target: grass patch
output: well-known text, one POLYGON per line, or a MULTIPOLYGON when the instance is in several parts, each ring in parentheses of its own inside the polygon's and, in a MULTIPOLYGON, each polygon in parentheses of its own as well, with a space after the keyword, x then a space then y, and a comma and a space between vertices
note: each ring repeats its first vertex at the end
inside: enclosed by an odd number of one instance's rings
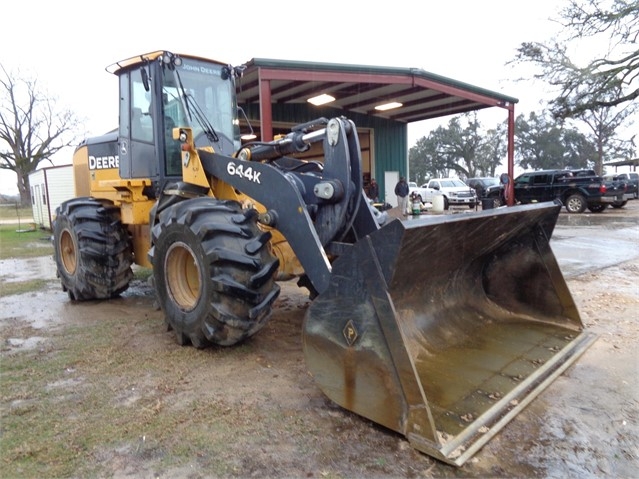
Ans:
POLYGON ((153 275, 153 270, 150 268, 143 267, 138 265, 133 265, 133 267, 134 279, 145 282, 153 275))
POLYGON ((135 442, 140 431, 145 430, 152 413, 153 398, 140 400, 138 406, 127 410, 109 394, 114 386, 123 391, 132 391, 123 364, 130 363, 125 350, 119 350, 110 343, 119 331, 111 321, 89 325, 69 327, 63 335, 53 334, 50 349, 22 352, 3 357, 2 417, 3 431, 2 445, 3 469, 7 477, 86 477, 96 473, 86 469, 88 464, 93 463, 92 455, 100 456, 102 450, 107 450, 121 442, 135 442), (95 372, 104 367, 107 373, 94 376, 95 372), (114 374, 122 377, 113 383, 114 374))
MULTIPOLYGON (((180 467, 195 460, 208 462, 206 468, 216 476, 228 474, 235 457, 224 457, 229 444, 235 440, 238 426, 262 429, 259 411, 238 407, 214 396, 182 398, 182 391, 190 389, 192 370, 210 370, 216 352, 177 347, 173 342, 157 345, 165 338, 160 319, 114 315, 109 318, 86 317, 82 323, 47 332, 48 340, 36 349, 3 354, 0 395, 0 422, 2 426, 0 449, 3 477, 106 477, 114 463, 124 462, 142 470, 150 460, 162 469, 180 467)), ((28 336, 43 333, 14 326, 0 330, 0 342, 6 344, 7 338, 28 336)), ((234 352, 245 361, 254 354, 246 349, 234 352)), ((94 306, 89 303, 72 306, 86 309, 88 317, 94 306)))
POLYGON ((13 204, 2 204, 0 207, 0 220, 15 220, 16 224, 33 218, 33 211, 31 207, 23 207, 19 205, 13 204))
POLYGON ((0 297, 4 297, 13 295, 39 291, 43 290, 49 281, 44 279, 37 279, 25 281, 13 282, 9 282, 3 281, 0 277, 0 297))
POLYGON ((0 226, 0 259, 17 258, 26 258, 51 255, 53 254, 53 246, 50 240, 50 234, 44 231, 38 230, 19 232, 16 224, 4 224, 0 226))

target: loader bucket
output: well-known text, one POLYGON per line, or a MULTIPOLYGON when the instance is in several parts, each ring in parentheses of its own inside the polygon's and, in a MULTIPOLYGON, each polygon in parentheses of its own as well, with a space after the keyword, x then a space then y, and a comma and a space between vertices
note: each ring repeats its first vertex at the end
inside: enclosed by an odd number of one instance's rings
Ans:
POLYGON ((596 337, 586 332, 549 243, 561 206, 547 203, 471 213, 392 222, 354 244, 334 262, 329 288, 315 299, 307 311, 303 328, 303 345, 308 367, 326 396, 343 407, 404 435, 414 448, 458 467, 464 463, 589 347, 596 337))

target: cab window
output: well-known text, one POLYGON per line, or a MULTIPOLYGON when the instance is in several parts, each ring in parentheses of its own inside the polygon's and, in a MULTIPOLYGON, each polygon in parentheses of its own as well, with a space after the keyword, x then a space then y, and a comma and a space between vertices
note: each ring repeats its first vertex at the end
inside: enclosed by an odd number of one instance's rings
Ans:
POLYGON ((142 80, 140 70, 136 70, 131 73, 131 139, 151 143, 153 142, 153 121, 151 113, 151 94, 145 90, 142 80))

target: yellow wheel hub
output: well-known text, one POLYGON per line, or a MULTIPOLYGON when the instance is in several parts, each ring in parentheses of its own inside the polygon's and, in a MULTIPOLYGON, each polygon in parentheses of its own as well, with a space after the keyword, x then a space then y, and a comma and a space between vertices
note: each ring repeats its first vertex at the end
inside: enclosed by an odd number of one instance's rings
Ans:
POLYGON ((71 275, 75 273, 77 266, 77 248, 73 236, 69 230, 64 230, 61 235, 59 244, 61 261, 67 273, 71 275))
POLYGON ((201 295, 201 291, 200 268, 193 252, 189 246, 180 242, 175 242, 169 249, 166 256, 164 268, 165 280, 168 291, 173 301, 183 310, 188 311, 194 309, 198 302, 201 295))

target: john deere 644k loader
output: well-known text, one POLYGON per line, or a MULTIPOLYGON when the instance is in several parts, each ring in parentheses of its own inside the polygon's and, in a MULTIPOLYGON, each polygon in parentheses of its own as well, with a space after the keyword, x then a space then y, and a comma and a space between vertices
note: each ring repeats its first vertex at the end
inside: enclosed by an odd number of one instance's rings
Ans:
POLYGON ((210 344, 232 345, 258 332, 271 315, 280 279, 297 277, 314 299, 305 315, 302 340, 308 367, 325 394, 343 407, 403 434, 416 449, 460 466, 585 350, 593 340, 583 329, 580 317, 549 245, 560 205, 542 204, 497 209, 473 214, 440 216, 411 221, 390 221, 381 226, 363 193, 360 150, 355 124, 344 118, 321 119, 296 127, 279 139, 240 146, 235 84, 238 69, 211 60, 159 51, 118 62, 112 68, 120 83, 120 129, 82 143, 73 158, 77 197, 60 205, 54 224, 55 257, 62 286, 74 301, 115 297, 128 287, 133 263, 152 268, 157 297, 169 327, 175 331, 178 342, 201 348, 210 344), (323 162, 300 161, 290 155, 323 142, 323 162))

